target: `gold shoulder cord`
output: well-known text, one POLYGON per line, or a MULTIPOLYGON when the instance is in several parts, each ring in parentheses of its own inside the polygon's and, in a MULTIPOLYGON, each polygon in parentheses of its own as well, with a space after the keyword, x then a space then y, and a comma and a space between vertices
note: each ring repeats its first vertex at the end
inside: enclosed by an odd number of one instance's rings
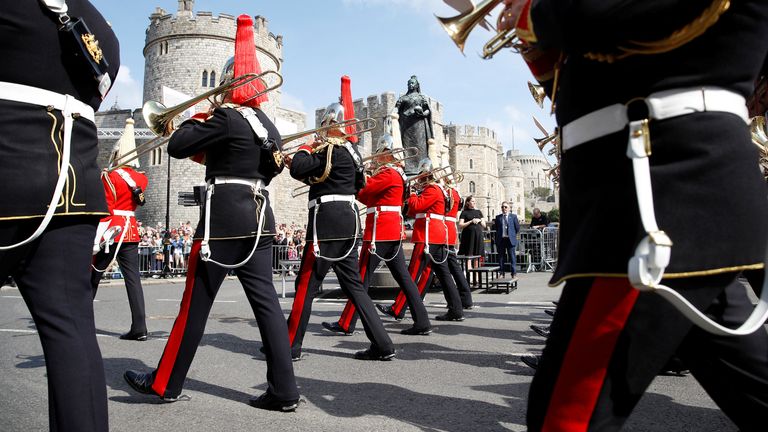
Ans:
POLYGON ((332 155, 334 147, 338 145, 343 145, 346 140, 336 137, 326 137, 324 143, 316 148, 313 152, 314 153, 322 151, 326 151, 326 165, 323 174, 319 177, 311 177, 309 180, 310 184, 315 184, 323 182, 327 179, 330 174, 332 166, 332 155))
POLYGON ((588 59, 603 62, 611 63, 635 54, 643 54, 647 55, 664 53, 675 49, 687 43, 703 34, 707 29, 716 23, 721 15, 729 9, 730 5, 730 0, 714 0, 712 4, 702 12, 703 13, 690 23, 665 38, 654 41, 630 41, 624 46, 617 47, 619 53, 614 53, 610 54, 589 52, 583 55, 588 59))

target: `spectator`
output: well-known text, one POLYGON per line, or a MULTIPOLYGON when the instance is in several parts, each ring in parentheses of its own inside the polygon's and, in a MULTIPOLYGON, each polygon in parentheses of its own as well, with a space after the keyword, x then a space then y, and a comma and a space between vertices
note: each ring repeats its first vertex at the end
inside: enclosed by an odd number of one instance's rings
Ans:
POLYGON ((498 251, 500 270, 503 277, 505 274, 505 256, 509 254, 510 268, 511 274, 514 279, 516 272, 516 257, 517 235, 520 230, 520 226, 517 216, 509 211, 510 205, 506 201, 502 203, 502 213, 496 216, 494 225, 496 232, 495 241, 498 251))
MULTIPOLYGON (((484 256, 484 248, 483 235, 486 225, 482 212, 475 207, 476 203, 473 196, 468 196, 465 200, 464 207, 459 217, 459 221, 458 228, 461 230, 460 243, 458 254, 468 256, 484 256)), ((473 260, 467 262, 469 268, 473 268, 473 260)))
POLYGON ((541 230, 549 225, 550 221, 546 214, 541 212, 539 208, 533 208, 533 214, 531 220, 530 227, 532 228, 541 230))

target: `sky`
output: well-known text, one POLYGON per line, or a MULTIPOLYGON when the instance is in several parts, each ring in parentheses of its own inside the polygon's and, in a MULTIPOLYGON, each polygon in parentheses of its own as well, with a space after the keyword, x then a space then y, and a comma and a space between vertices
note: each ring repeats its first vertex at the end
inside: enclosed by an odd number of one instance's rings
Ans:
MULTIPOLYGON (((502 51, 490 60, 482 60, 478 54, 492 34, 478 26, 470 35, 463 56, 434 16, 455 16, 457 12, 439 0, 195 0, 194 10, 235 15, 245 14, 266 16, 269 32, 283 36, 283 67, 282 106, 304 112, 312 120, 315 110, 338 100, 341 75, 351 76, 353 100, 389 91, 397 95, 406 93, 409 76, 418 75, 422 93, 442 103, 444 123, 487 127, 495 131, 506 150, 515 148, 526 154, 541 154, 532 138, 544 135, 535 127, 531 117, 535 116, 551 132, 555 123, 546 103, 544 111, 538 107, 529 93, 526 82, 534 79, 521 57, 509 50, 502 51)), ((144 63, 143 50, 150 15, 158 6, 173 14, 178 8, 178 0, 90 0, 110 23, 120 42, 121 68, 113 88, 101 108, 111 108, 116 98, 121 109, 141 107, 144 63)), ((488 20, 495 22, 499 7, 488 20)))

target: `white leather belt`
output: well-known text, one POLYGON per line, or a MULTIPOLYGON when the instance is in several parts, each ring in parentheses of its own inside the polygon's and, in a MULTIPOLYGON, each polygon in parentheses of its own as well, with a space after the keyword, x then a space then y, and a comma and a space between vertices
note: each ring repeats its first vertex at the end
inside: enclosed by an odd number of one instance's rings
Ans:
POLYGON ((428 214, 424 213, 419 213, 415 215, 416 220, 417 219, 426 218, 427 216, 431 219, 441 220, 445 220, 445 216, 443 215, 431 213, 428 214))
POLYGON ((372 207, 370 207, 366 209, 366 214, 371 214, 378 210, 380 213, 383 212, 393 212, 400 213, 402 209, 398 206, 379 206, 371 208, 372 207))
POLYGON ((214 177, 214 184, 218 185, 223 184, 239 184, 248 186, 252 187, 256 189, 264 189, 265 187, 263 180, 259 179, 253 179, 237 177, 225 176, 214 177))
POLYGON ((135 216, 135 212, 134 211, 120 210, 113 210, 113 214, 117 216, 122 216, 133 217, 135 216))
POLYGON ((353 203, 355 200, 355 195, 341 195, 331 194, 329 195, 325 195, 315 199, 308 202, 308 209, 312 209, 318 204, 337 201, 353 203))
POLYGON ((92 107, 70 96, 35 87, 6 82, 0 82, 0 99, 43 106, 47 107, 50 106, 60 111, 64 111, 65 106, 69 103, 69 111, 82 117, 94 122, 94 112, 92 107))
POLYGON ((677 89, 654 93, 645 98, 635 99, 625 104, 613 104, 597 110, 576 119, 564 126, 562 130, 562 152, 567 151, 579 145, 610 134, 623 130, 630 121, 628 114, 628 106, 633 103, 643 103, 647 106, 649 119, 661 120, 683 115, 699 112, 725 112, 735 114, 749 124, 749 119, 745 99, 740 95, 729 90, 715 87, 704 87, 700 88, 677 89))
POLYGON ((445 216, 445 221, 454 222, 454 223, 457 222, 457 218, 455 217, 449 216, 445 216))

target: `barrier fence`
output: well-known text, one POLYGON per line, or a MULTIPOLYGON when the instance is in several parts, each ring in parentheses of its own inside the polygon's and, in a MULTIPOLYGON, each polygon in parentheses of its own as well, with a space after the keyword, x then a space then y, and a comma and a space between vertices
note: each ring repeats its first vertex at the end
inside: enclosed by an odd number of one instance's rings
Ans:
MULTIPOLYGON (((516 253, 518 270, 523 272, 542 271, 552 271, 557 263, 557 251, 559 231, 557 227, 547 227, 542 230, 532 229, 523 229, 519 232, 516 253)), ((184 253, 179 253, 169 245, 162 248, 151 246, 138 246, 140 273, 142 277, 186 276, 188 255, 184 253), (166 260, 169 264, 166 269, 166 260)), ((273 273, 280 274, 281 270, 280 262, 301 259, 295 247, 285 245, 273 245, 272 261, 271 265, 273 273)), ((491 263, 498 263, 498 254, 495 243, 495 231, 491 230, 484 233, 484 242, 485 248, 483 261, 491 263)), ((104 273, 104 278, 111 279, 120 279, 122 276, 117 261, 104 273)))

